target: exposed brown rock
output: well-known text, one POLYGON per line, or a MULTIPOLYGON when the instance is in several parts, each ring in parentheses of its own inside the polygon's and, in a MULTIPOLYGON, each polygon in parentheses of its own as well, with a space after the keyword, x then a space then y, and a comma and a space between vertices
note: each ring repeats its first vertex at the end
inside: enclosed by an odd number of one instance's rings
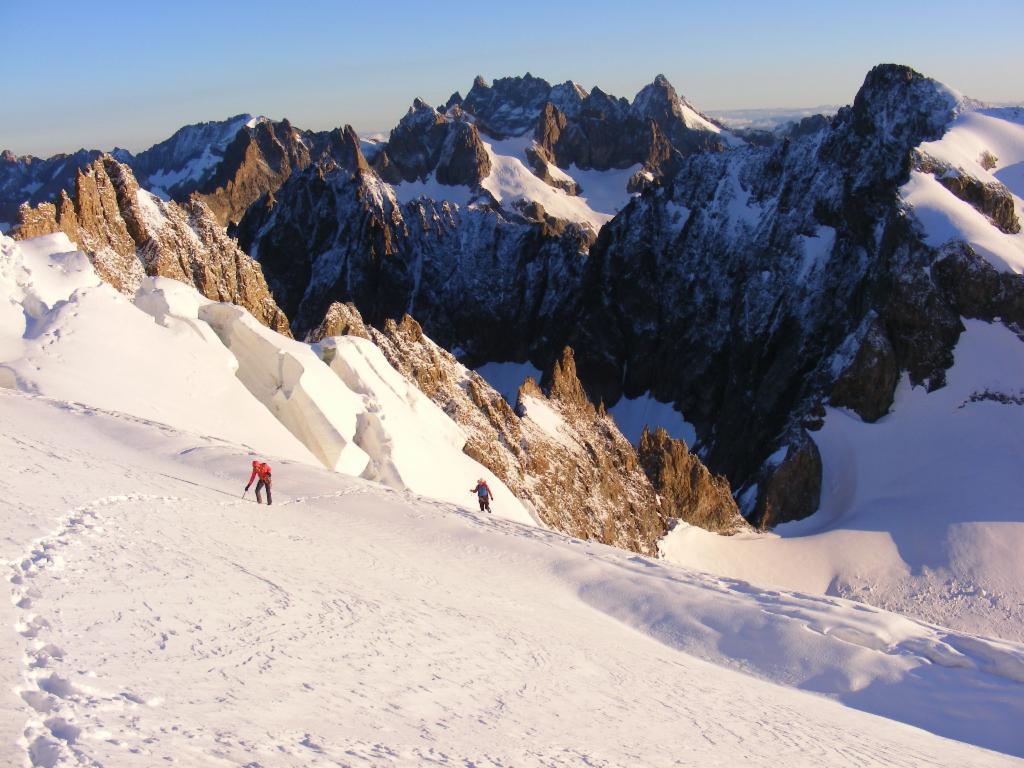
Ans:
POLYGON ((563 351, 561 360, 554 363, 550 391, 550 399, 557 400, 562 404, 584 410, 594 410, 577 375, 576 367, 572 349, 566 346, 563 351))
MULTIPOLYGON (((346 328, 359 334, 364 328, 391 364, 464 428, 468 438, 463 451, 495 473, 546 525, 579 538, 595 540, 653 556, 673 514, 660 499, 632 445, 621 435, 612 418, 589 402, 576 375, 572 351, 567 348, 552 373, 549 395, 531 377, 520 387, 517 411, 478 375, 464 368, 454 357, 427 338, 418 323, 407 315, 398 323, 388 320, 381 331, 364 325, 354 307, 335 304, 321 328, 346 328), (531 418, 531 409, 549 409, 560 422, 559 434, 550 434, 537 413, 531 418)), ((681 499, 683 486, 690 488, 685 498, 691 520, 699 526, 702 520, 712 521, 721 531, 729 528, 724 496, 730 500, 727 482, 709 475, 696 457, 673 463, 679 449, 669 447, 665 473, 666 482, 681 499), (677 470, 688 472, 687 479, 673 475, 677 470), (713 498, 702 498, 705 491, 714 494, 713 498)))
POLYGON ((260 121, 251 130, 241 130, 227 148, 215 175, 197 191, 200 200, 208 205, 222 225, 238 222, 248 207, 265 194, 277 190, 292 173, 308 166, 312 160, 299 132, 286 119, 278 123, 260 121))
POLYGON ((61 231, 57 218, 57 210, 55 205, 51 203, 43 203, 33 208, 27 203, 23 203, 18 212, 18 221, 16 233, 21 239, 27 239, 61 231))
POLYGON ((349 335, 369 339, 370 335, 355 305, 350 302, 346 303, 334 302, 329 307, 321 324, 304 338, 307 343, 315 343, 329 337, 349 335))
POLYGON ((732 494, 728 480, 724 476, 712 474, 696 455, 690 452, 685 441, 670 438, 665 429, 659 427, 653 433, 645 426, 638 447, 640 462, 662 500, 667 515, 716 533, 731 534, 750 528, 740 513, 732 494))
POLYGON ((952 297, 958 315, 992 322, 997 318, 1020 334, 1024 327, 1024 275, 1007 272, 1000 272, 966 243, 960 242, 946 246, 933 266, 933 271, 938 282, 952 297))
POLYGON ((63 230, 92 261, 99 276, 122 293, 133 294, 145 276, 165 276, 193 286, 208 299, 238 304, 249 310, 259 321, 285 335, 290 335, 287 320, 272 298, 259 264, 245 254, 225 231, 210 209, 196 198, 181 204, 161 201, 139 188, 130 169, 106 154, 78 176, 74 197, 63 194, 59 210, 51 204, 21 210, 14 236, 19 240, 63 230))
POLYGON ((554 164, 550 158, 548 152, 543 147, 531 145, 525 151, 527 161, 534 174, 548 185, 557 188, 562 189, 571 195, 579 195, 581 190, 578 184, 569 177, 563 174, 556 175, 552 173, 551 166, 554 164))
POLYGON ((822 465, 820 453, 814 441, 804 430, 788 446, 784 459, 776 466, 765 467, 758 489, 758 495, 754 513, 751 517, 752 522, 761 529, 769 529, 781 523, 805 518, 817 511, 820 501, 822 474, 822 465))
POLYGON ((553 151, 558 144, 561 137, 561 132, 566 128, 567 122, 566 116, 549 102, 544 105, 535 132, 535 139, 540 148, 545 152, 547 158, 554 158, 553 151))
POLYGON ((374 157, 373 167, 382 178, 390 183, 422 179, 433 173, 441 184, 476 186, 491 172, 490 160, 476 126, 468 121, 458 107, 453 107, 451 120, 420 99, 416 99, 407 114, 391 132, 386 148, 374 157))
POLYGON ((450 129, 444 143, 435 173, 439 183, 450 185, 464 185, 474 187, 489 175, 491 168, 490 158, 484 147, 476 126, 469 123, 456 121, 450 124, 450 129))

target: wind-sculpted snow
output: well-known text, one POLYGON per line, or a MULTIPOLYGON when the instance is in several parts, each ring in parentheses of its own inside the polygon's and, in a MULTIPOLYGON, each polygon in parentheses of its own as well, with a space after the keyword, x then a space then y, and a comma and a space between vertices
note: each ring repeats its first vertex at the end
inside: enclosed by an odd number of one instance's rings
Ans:
POLYGON ((0 327, 0 385, 122 411, 204 434, 216 434, 232 441, 290 458, 313 461, 312 456, 249 394, 235 376, 237 364, 204 323, 196 322, 196 307, 204 300, 193 290, 172 280, 150 280, 140 293, 139 306, 98 279, 88 259, 61 234, 23 241, 0 238, 0 304, 10 315, 0 327), (176 306, 177 317, 154 307, 176 306), (144 306, 158 317, 158 323, 138 307, 144 306), (192 322, 180 319, 187 316, 183 308, 191 308, 192 322))
POLYGON ((307 464, 275 464, 275 507, 259 507, 238 499, 238 481, 252 454, 219 440, 84 406, 0 389, 0 454, 6 459, 5 494, 17 502, 0 508, 10 599, 2 603, 0 762, 41 766, 242 765, 594 765, 912 766, 982 768, 1017 765, 1020 761, 970 744, 1022 755, 1021 647, 939 629, 843 600, 764 590, 406 494, 307 464))
POLYGON ((464 430, 415 386, 392 367, 376 345, 365 339, 349 336, 325 339, 316 347, 332 370, 350 390, 363 398, 363 412, 358 416, 357 440, 371 451, 371 466, 361 475, 398 489, 411 488, 419 494, 460 504, 475 501, 467 492, 479 476, 485 478, 495 497, 494 506, 504 517, 531 525, 536 521, 526 507, 498 477, 464 452, 468 437, 464 430))
POLYGON ((532 519, 524 507, 497 478, 462 452, 466 437, 453 422, 394 371, 375 347, 360 348, 343 340, 333 346, 333 370, 308 347, 267 329, 242 308, 210 301, 185 284, 164 278, 147 278, 131 301, 98 279, 89 261, 62 233, 26 241, 0 240, 0 351, 0 386, 72 400, 155 420, 199 434, 215 434, 268 455, 303 461, 453 502, 473 501, 468 491, 478 477, 487 477, 496 498, 495 514, 529 523, 532 519))
POLYGON ((360 400, 349 390, 341 386, 309 348, 297 342, 283 346, 280 336, 263 330, 244 310, 224 304, 211 304, 199 308, 198 317, 211 326, 239 364, 238 377, 252 395, 272 413, 328 468, 354 475, 361 474, 369 462, 369 457, 354 441, 360 400))

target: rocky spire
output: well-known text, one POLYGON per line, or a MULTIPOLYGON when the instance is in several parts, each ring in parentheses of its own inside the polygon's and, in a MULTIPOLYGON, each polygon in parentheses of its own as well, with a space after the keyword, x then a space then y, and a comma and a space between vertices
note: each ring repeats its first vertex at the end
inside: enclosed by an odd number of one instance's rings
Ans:
POLYGON ((340 166, 355 173, 363 173, 369 171, 369 166, 363 154, 359 137, 351 126, 346 124, 343 129, 333 132, 330 147, 331 155, 340 166))
POLYGON ((645 426, 638 445, 640 463, 666 506, 668 515, 717 533, 730 534, 749 528, 742 516, 732 495, 728 480, 724 476, 712 474, 695 453, 690 452, 684 441, 670 438, 664 428, 658 427, 652 432, 645 426))
POLYGON ((569 347, 564 347, 561 359, 554 364, 551 378, 550 397, 564 405, 584 410, 594 410, 577 375, 573 350, 569 347))

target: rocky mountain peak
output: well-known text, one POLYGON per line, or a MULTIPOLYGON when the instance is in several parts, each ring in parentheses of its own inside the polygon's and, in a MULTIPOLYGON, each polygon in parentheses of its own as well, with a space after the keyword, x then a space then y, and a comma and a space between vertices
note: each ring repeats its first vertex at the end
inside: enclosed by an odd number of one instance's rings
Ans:
POLYGON ((283 334, 290 335, 287 319, 271 296, 259 264, 246 255, 226 233, 209 207, 196 197, 181 204, 162 201, 140 188, 131 169, 106 153, 78 172, 73 195, 63 191, 57 207, 51 203, 21 207, 14 237, 21 240, 62 230, 91 260, 100 278, 121 292, 133 294, 144 276, 165 276, 193 286, 209 299, 234 303, 246 308, 260 321, 283 334))
POLYGON ((573 81, 567 81, 552 87, 549 93, 548 100, 563 112, 572 115, 577 115, 588 94, 579 84, 573 81))
POLYGON ((171 197, 180 201, 193 191, 198 193, 223 224, 236 223, 249 206, 265 194, 277 189, 292 173, 309 165, 312 156, 303 136, 286 118, 278 122, 263 119, 258 121, 250 121, 237 131, 234 138, 225 148, 221 159, 201 181, 184 184, 171 197))
POLYGON ((521 135, 530 129, 552 89, 548 82, 529 73, 521 77, 498 78, 490 87, 479 76, 461 104, 464 109, 475 117, 478 123, 485 132, 497 138, 521 135))
POLYGON ((317 343, 326 338, 338 336, 355 336, 370 339, 370 334, 357 308, 350 302, 333 302, 328 308, 322 321, 319 326, 306 335, 305 343, 317 343))
POLYGON ((351 125, 346 124, 343 129, 332 132, 332 140, 329 146, 329 152, 338 165, 355 173, 367 172, 370 167, 363 154, 360 139, 351 125))
POLYGON ((962 106, 964 99, 949 88, 905 65, 881 64, 869 71, 851 106, 841 108, 833 122, 835 128, 822 147, 822 156, 854 171, 854 186, 860 187, 873 181, 899 185, 907 178, 912 164, 912 150, 921 143, 939 138, 962 106))
POLYGON ((195 161, 206 153, 211 157, 217 158, 222 157, 226 148, 253 118, 248 114, 239 114, 223 120, 203 122, 184 126, 173 133, 170 138, 156 144, 132 158, 132 163, 135 170, 141 177, 158 176, 163 172, 170 172, 174 169, 179 169, 195 161))
POLYGON ((959 109, 962 98, 946 86, 904 65, 882 64, 871 69, 866 76, 863 84, 856 95, 851 109, 855 129, 861 132, 873 131, 888 141, 905 141, 908 137, 918 142, 923 139, 938 138, 959 109))
POLYGON ((432 173, 441 184, 476 186, 490 171, 490 161, 476 127, 465 118, 460 107, 456 106, 449 117, 441 113, 418 98, 413 106, 391 133, 386 147, 374 156, 374 167, 384 181, 391 183, 424 179, 432 173))
POLYGON ((667 106, 679 102, 679 96, 671 82, 662 74, 658 74, 653 81, 642 88, 636 95, 633 102, 634 108, 643 113, 647 101, 664 102, 667 106))

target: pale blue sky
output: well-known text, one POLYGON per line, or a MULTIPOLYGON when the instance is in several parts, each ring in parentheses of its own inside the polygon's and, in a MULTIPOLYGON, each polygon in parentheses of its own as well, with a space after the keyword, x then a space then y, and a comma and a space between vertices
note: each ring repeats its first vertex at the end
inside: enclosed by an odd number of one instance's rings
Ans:
POLYGON ((569 79, 628 98, 660 72, 702 110, 849 104, 869 68, 879 62, 903 62, 976 98, 992 101, 1024 101, 1024 4, 1021 0, 809 2, 564 2, 525 0, 504 3, 404 2, 377 3, 156 0, 93 2, 0 0, 0 74, 0 148, 43 156, 84 147, 108 149, 116 145, 138 151, 166 137, 183 124, 246 112, 290 119, 302 128, 324 129, 350 123, 361 133, 390 130, 416 96, 438 104, 456 89, 465 94, 477 73, 488 79, 530 71, 555 83, 569 79))

